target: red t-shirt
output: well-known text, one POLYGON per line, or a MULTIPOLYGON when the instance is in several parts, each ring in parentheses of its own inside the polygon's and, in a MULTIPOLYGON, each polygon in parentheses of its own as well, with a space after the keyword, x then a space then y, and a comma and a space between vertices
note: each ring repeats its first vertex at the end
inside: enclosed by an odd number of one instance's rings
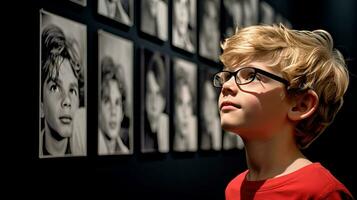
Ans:
POLYGON ((226 200, 278 200, 282 199, 287 200, 337 200, 353 199, 352 195, 345 186, 341 183, 325 168, 319 163, 313 163, 289 174, 274 178, 260 181, 248 181, 246 177, 248 170, 235 177, 228 185, 225 192, 226 200))

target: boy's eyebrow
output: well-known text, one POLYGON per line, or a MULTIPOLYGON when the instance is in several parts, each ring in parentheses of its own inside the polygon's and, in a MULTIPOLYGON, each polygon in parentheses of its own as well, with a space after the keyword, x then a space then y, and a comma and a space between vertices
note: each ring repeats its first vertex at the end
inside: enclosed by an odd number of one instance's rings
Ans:
MULTIPOLYGON (((62 81, 60 79, 56 78, 48 78, 48 80, 46 82, 47 85, 49 82, 53 82, 57 84, 57 85, 61 85, 62 83, 62 81)), ((79 82, 72 82, 71 84, 70 82, 70 87, 74 87, 79 88, 78 83, 79 82)))
POLYGON ((47 85, 49 82, 53 82, 57 84, 60 84, 61 82, 62 81, 57 78, 55 78, 49 77, 46 82, 47 85))
POLYGON ((74 87, 78 88, 78 82, 73 82, 69 85, 72 87, 74 87))

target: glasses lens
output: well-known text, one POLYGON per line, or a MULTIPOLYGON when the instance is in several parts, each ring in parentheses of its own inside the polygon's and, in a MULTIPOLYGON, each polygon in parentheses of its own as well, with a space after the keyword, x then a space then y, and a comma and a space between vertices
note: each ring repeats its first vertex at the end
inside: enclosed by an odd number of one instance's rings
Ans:
POLYGON ((220 72, 216 74, 215 75, 213 81, 213 85, 216 87, 222 87, 225 82, 229 80, 230 76, 231 76, 230 73, 226 72, 220 72))
POLYGON ((256 76, 256 72, 255 72, 254 68, 241 68, 237 74, 236 81, 237 79, 238 84, 246 84, 254 80, 255 76, 256 76))

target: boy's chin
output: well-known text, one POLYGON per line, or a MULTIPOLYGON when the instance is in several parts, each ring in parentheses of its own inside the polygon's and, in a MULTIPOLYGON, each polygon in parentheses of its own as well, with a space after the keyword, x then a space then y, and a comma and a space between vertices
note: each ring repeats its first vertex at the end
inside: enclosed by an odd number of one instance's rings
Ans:
POLYGON ((221 121, 221 126, 223 130, 230 132, 237 132, 237 126, 234 124, 226 123, 221 121))

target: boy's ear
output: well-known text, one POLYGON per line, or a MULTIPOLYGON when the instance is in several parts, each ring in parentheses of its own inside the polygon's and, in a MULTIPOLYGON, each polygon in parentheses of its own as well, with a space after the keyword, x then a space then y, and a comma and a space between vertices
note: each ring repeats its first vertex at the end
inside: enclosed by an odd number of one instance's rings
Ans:
POLYGON ((288 116, 290 120, 295 121, 299 121, 303 119, 307 118, 313 114, 316 110, 319 103, 319 98, 315 91, 314 91, 310 89, 307 92, 300 95, 297 95, 295 100, 288 112, 288 116))

